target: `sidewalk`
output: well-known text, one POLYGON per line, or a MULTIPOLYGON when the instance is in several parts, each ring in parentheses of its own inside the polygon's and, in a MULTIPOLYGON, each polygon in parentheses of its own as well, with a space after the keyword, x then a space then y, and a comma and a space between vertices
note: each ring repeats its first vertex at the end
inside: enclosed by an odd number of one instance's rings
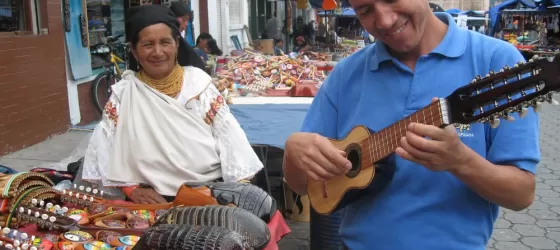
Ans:
POLYGON ((46 164, 55 164, 68 157, 69 157, 76 148, 85 138, 91 134, 91 132, 81 131, 74 131, 73 130, 61 135, 55 136, 47 140, 40 143, 10 154, 0 157, 0 165, 4 165, 12 168, 18 171, 26 171, 38 166, 46 164))

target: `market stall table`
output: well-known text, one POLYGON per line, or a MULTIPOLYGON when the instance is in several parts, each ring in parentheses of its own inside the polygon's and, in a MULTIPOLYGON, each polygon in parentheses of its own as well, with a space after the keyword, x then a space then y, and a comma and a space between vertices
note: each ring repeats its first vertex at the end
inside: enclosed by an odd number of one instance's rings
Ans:
POLYGON ((230 106, 231 112, 236 118, 246 134, 251 145, 258 150, 258 154, 264 166, 263 175, 256 178, 264 183, 257 183, 257 185, 271 193, 268 170, 267 168, 268 150, 270 146, 282 149, 283 151, 286 139, 293 133, 299 131, 313 98, 277 97, 234 97, 230 106))
POLYGON ((274 97, 235 97, 232 104, 230 106, 231 112, 236 118, 247 135, 249 142, 253 145, 266 145, 284 149, 284 143, 288 136, 295 132, 299 131, 313 98, 274 97))

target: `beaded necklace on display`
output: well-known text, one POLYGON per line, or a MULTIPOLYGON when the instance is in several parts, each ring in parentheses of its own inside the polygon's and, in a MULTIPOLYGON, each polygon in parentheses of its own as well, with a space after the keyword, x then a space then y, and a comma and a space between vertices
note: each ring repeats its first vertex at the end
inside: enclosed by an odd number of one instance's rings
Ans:
POLYGON ((154 79, 144 74, 144 70, 137 73, 137 78, 151 87, 162 93, 171 97, 175 97, 181 91, 183 83, 184 68, 177 64, 171 73, 167 77, 160 79, 154 79))

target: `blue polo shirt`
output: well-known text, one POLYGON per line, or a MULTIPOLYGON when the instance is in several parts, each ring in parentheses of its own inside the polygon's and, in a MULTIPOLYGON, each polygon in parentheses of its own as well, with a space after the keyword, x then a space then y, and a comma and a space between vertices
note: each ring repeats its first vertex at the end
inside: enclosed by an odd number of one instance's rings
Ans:
MULTIPOLYGON (((429 104, 432 97, 446 97, 458 88, 470 82, 477 75, 486 75, 491 69, 496 71, 507 65, 512 66, 523 58, 515 47, 505 42, 458 27, 450 15, 438 12, 437 17, 450 26, 443 40, 431 53, 418 59, 416 69, 412 71, 389 54, 385 45, 380 42, 362 49, 343 60, 337 65, 316 96, 304 121, 301 131, 318 133, 327 137, 340 139, 349 133, 355 125, 365 125, 373 132, 381 130, 429 104)), ((417 164, 405 160, 392 154, 388 164, 396 165, 396 172, 391 183, 376 197, 365 197, 349 206, 346 211, 340 232, 348 249, 401 250, 484 250, 491 234, 498 212, 498 206, 482 198, 449 172, 433 172, 417 164)), ((534 174, 540 158, 537 115, 530 109, 529 115, 522 120, 515 114, 516 122, 502 121, 500 126, 494 130, 488 124, 473 124, 470 129, 459 134, 461 141, 494 164, 513 165, 534 174)))

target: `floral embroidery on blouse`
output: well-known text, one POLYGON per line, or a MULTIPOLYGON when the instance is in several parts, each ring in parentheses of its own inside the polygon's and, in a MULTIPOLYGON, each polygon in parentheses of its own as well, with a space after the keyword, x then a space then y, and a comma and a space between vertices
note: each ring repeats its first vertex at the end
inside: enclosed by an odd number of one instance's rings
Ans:
POLYGON ((220 108, 223 106, 224 102, 223 96, 219 95, 211 102, 210 107, 210 108, 206 114, 206 116, 204 119, 205 122, 210 125, 213 123, 215 116, 220 108))
POLYGON ((110 121, 111 120, 116 125, 118 121, 118 116, 116 104, 115 106, 112 101, 109 101, 105 106, 104 111, 110 121))

